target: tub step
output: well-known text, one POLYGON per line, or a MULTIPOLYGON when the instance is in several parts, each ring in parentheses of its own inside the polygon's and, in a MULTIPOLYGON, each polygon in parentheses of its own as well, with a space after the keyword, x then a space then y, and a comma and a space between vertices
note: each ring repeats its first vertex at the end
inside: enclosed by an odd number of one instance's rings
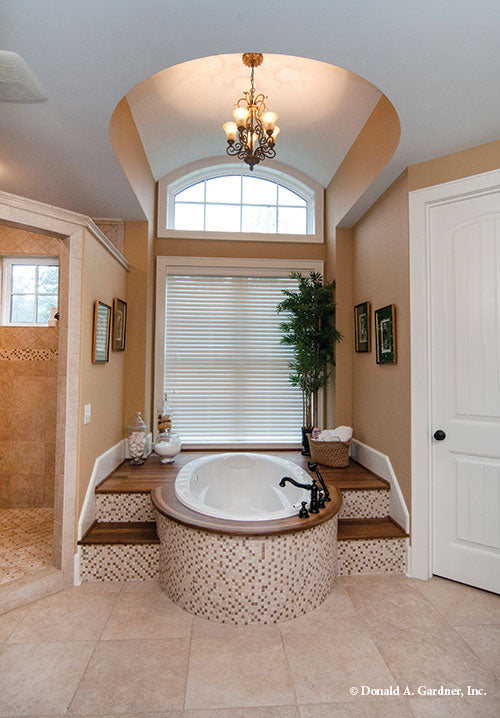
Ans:
POLYGON ((78 542, 79 545, 133 544, 159 544, 159 539, 157 534, 155 522, 95 522, 78 542))
POLYGON ((361 518, 339 519, 338 526, 338 541, 349 540, 386 539, 405 539, 408 535, 402 527, 389 516, 382 518, 361 518))

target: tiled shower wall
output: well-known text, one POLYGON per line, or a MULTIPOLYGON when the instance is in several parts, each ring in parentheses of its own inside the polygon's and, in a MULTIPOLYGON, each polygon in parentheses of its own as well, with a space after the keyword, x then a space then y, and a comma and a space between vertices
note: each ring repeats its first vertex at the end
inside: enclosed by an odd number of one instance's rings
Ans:
MULTIPOLYGON (((54 507, 55 447, 58 352, 58 327, 16 327, 0 326, 0 508, 54 507)), ((61 240, 14 228, 0 226, 0 256, 25 255, 42 255, 59 256, 61 246, 61 240)))

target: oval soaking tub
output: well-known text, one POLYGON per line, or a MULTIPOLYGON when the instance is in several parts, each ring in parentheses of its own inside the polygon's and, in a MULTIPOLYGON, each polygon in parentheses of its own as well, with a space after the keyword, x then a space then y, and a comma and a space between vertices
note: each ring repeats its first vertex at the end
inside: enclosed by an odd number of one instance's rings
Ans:
POLYGON ((301 483, 310 483, 311 477, 296 464, 288 460, 272 456, 249 453, 226 453, 199 458, 190 462, 181 469, 175 481, 175 495, 186 506, 200 513, 217 518, 239 521, 266 521, 285 518, 298 513, 302 501, 309 502, 310 492, 287 483, 283 489, 278 485, 283 476, 288 476, 301 483))
MULTIPOLYGON (((337 516, 342 500, 338 490, 330 485, 331 501, 317 514, 301 519, 298 514, 301 501, 310 502, 310 492, 288 484, 281 490, 278 483, 285 475, 309 485, 314 477, 296 463, 268 454, 224 453, 193 459, 181 468, 178 476, 151 491, 160 542, 160 585, 171 600, 185 610, 208 620, 241 625, 264 624, 290 620, 316 608, 328 597, 333 589, 337 568, 337 516)), ((305 460, 295 454, 297 461, 305 465, 305 460)))

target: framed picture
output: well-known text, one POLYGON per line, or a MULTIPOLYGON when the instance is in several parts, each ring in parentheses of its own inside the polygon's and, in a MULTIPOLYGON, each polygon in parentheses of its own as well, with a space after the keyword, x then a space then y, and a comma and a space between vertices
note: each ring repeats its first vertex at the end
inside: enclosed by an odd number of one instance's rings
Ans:
POLYGON ((354 311, 355 346, 355 352, 371 352, 371 307, 370 302, 365 302, 355 306, 354 311))
POLYGON ((395 305, 392 304, 375 311, 376 360, 377 364, 383 364, 396 363, 397 359, 396 352, 396 324, 395 305))
POLYGON ((94 364, 99 363, 107 363, 109 359, 110 326, 111 320, 111 307, 97 299, 94 303, 93 343, 92 350, 92 361, 94 364))
POLYGON ((113 336, 112 347, 113 351, 123 351, 125 348, 126 330, 127 310, 127 303, 120 299, 114 297, 113 304, 113 336))

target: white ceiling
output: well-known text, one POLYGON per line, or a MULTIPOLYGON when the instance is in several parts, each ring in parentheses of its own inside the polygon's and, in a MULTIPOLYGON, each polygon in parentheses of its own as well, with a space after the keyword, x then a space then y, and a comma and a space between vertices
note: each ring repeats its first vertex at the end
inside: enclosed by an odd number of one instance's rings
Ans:
MULTIPOLYGON (((268 96, 267 106, 279 114, 278 125, 281 130, 277 144, 277 156, 280 160, 308 174, 326 186, 359 133, 381 96, 380 91, 364 80, 341 68, 309 59, 270 54, 265 56, 263 64, 255 70, 255 88, 268 96)), ((224 122, 232 119, 232 110, 236 101, 250 86, 250 70, 242 64, 241 54, 228 54, 195 60, 166 69, 143 81, 126 95, 155 179, 189 162, 211 156, 220 156, 226 148, 225 135, 221 128, 224 122)))
MULTIPOLYGON (((498 37, 498 0, 421 0, 411 3, 398 0, 309 0, 308 4, 278 0, 264 5, 240 6, 229 0, 105 0, 43 0, 0 0, 0 48, 20 53, 36 73, 49 98, 46 103, 18 104, 0 103, 0 189, 96 216, 141 219, 142 211, 113 152, 109 138, 109 120, 119 100, 144 79, 168 67, 199 58, 252 51, 309 58, 348 69, 381 90, 396 107, 402 126, 401 141, 395 156, 350 216, 353 220, 407 165, 492 140, 500 137, 500 53, 498 37)), ((185 160, 178 154, 180 164, 189 161, 193 132, 190 126, 186 135, 177 136, 176 143, 186 148, 185 160)), ((207 156, 224 136, 217 121, 212 142, 202 154, 207 156)), ((318 142, 327 149, 333 141, 330 132, 318 142)), ((282 116, 283 150, 285 152, 286 116, 282 116)), ((302 108, 305 127, 310 119, 310 108, 302 108)))

